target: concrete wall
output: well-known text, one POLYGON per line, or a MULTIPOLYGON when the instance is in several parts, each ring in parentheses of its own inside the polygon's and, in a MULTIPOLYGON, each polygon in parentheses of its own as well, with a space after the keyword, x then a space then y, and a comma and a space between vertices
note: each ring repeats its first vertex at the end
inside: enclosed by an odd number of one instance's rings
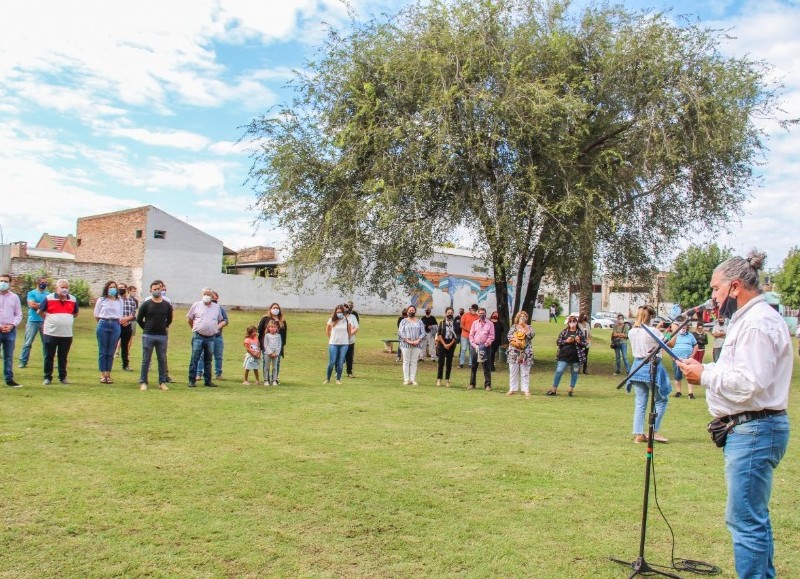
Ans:
POLYGON ((43 270, 54 281, 60 278, 70 280, 83 279, 89 284, 93 296, 98 298, 105 283, 111 280, 118 282, 131 283, 138 286, 141 294, 141 286, 134 281, 140 275, 140 270, 126 266, 103 263, 82 263, 69 260, 50 259, 30 257, 28 258, 12 258, 11 263, 11 272, 14 277, 26 274, 37 274, 43 270))
MULTIPOLYGON (((175 303, 192 303, 197 300, 203 287, 220 285, 223 247, 221 241, 186 223, 154 207, 150 207, 147 214, 145 248, 145 256, 140 286, 148 288, 153 279, 162 279, 167 285, 169 298, 175 303), (152 233, 156 230, 166 231, 164 239, 155 239, 152 233)), ((248 304, 246 295, 236 296, 239 304, 248 304)))

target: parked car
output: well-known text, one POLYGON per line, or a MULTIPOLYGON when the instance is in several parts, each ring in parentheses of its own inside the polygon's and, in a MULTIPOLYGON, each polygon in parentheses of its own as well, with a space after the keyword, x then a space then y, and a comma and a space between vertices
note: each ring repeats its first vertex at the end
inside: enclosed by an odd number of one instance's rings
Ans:
POLYGON ((622 314, 618 312, 604 311, 598 311, 593 314, 593 317, 602 318, 607 318, 616 321, 617 317, 622 314))
MULTIPOLYGON (((601 329, 610 329, 614 327, 615 323, 615 319, 613 320, 603 317, 599 317, 595 314, 592 314, 590 324, 592 328, 601 329)), ((576 312, 572 312, 565 320, 565 324, 569 316, 580 318, 579 314, 576 312)))

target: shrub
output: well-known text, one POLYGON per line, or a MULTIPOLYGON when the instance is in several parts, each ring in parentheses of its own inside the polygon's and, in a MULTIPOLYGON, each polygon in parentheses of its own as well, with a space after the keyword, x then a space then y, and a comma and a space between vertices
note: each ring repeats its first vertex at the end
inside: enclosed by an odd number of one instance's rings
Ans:
POLYGON ((70 293, 75 296, 80 306, 87 306, 90 304, 90 300, 92 296, 89 284, 83 279, 70 280, 70 293))

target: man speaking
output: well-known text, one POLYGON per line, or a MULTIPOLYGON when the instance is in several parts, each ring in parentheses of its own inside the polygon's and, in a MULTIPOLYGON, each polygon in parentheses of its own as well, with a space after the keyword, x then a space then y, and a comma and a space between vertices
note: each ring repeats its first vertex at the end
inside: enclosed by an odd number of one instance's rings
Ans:
POLYGON ((747 258, 733 257, 718 265, 711 278, 712 297, 720 307, 719 316, 730 321, 726 338, 718 362, 703 364, 691 358, 678 363, 690 383, 705 386, 707 402, 711 415, 722 423, 728 439, 718 442, 724 449, 727 490, 726 522, 732 537, 736 570, 739 577, 776 577, 773 562, 773 540, 768 507, 772 487, 773 473, 785 452, 789 437, 789 422, 786 414, 792 370, 793 355, 790 335, 783 319, 763 298, 759 282, 759 275, 766 255, 752 250, 747 258))

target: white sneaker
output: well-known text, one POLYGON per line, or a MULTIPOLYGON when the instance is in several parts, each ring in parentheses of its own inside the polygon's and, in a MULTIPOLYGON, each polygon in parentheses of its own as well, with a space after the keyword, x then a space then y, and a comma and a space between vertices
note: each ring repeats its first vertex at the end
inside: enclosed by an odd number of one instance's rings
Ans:
POLYGON ((410 383, 410 381, 408 380, 404 380, 403 385, 409 385, 410 383))
POLYGON ((439 379, 437 379, 436 384, 437 388, 439 386, 441 386, 441 380, 439 379))
POLYGON ((412 385, 416 385, 415 386, 419 384, 417 382, 412 380, 410 384, 412 385))
POLYGON ((148 385, 145 383, 141 383, 139 388, 141 391, 145 391, 148 390, 148 385))
POLYGON ((336 379, 335 384, 340 385, 342 384, 341 380, 337 380, 336 379))
POLYGON ((323 384, 330 384, 330 380, 325 380, 324 379, 323 384))

